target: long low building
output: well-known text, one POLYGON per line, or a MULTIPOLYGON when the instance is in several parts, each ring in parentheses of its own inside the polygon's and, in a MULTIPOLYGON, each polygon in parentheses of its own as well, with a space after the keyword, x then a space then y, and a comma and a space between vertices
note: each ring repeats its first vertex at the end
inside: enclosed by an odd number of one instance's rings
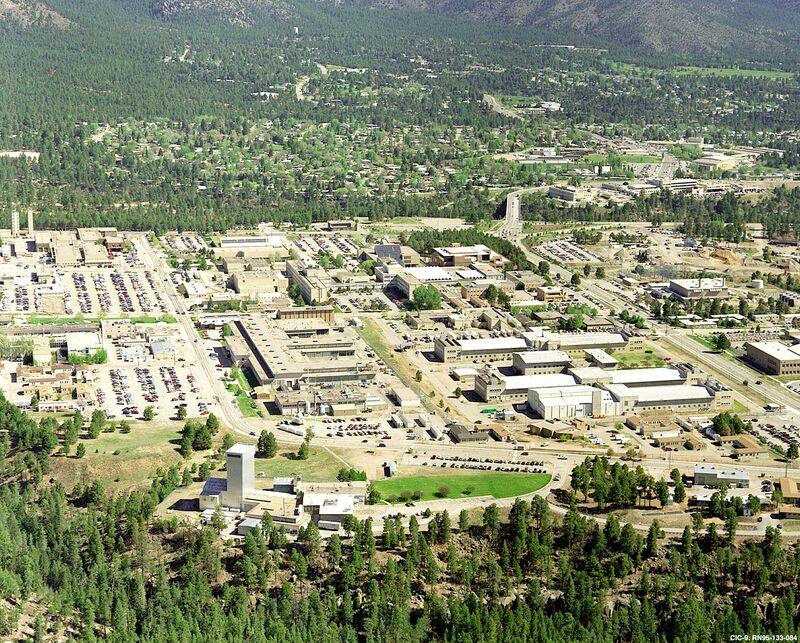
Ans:
POLYGON ((528 341, 522 337, 505 337, 474 339, 459 339, 451 335, 445 335, 434 338, 434 354, 440 361, 445 362, 455 361, 460 359, 471 361, 478 359, 509 359, 516 353, 525 351, 530 348, 528 341))
POLYGON ((697 464, 694 470, 694 485, 717 486, 724 483, 731 487, 735 487, 744 488, 749 486, 749 475, 747 471, 736 469, 724 468, 713 465, 697 464))
POLYGON ((537 348, 548 350, 560 350, 569 354, 583 357, 588 349, 601 349, 609 353, 618 350, 638 350, 643 348, 643 339, 639 337, 627 337, 620 333, 604 332, 589 332, 587 333, 545 333, 539 341, 537 348))
POLYGON ((770 375, 795 375, 800 374, 800 345, 789 346, 777 341, 767 342, 748 342, 744 344, 747 359, 761 370, 770 375))
POLYGON ((621 404, 621 413, 653 410, 696 411, 731 408, 733 401, 733 393, 729 390, 721 390, 717 391, 707 386, 682 384, 674 385, 631 387, 623 384, 610 384, 605 386, 621 404))
POLYGON ((479 373, 475 379, 475 392, 482 401, 487 402, 499 401, 510 402, 525 402, 528 398, 529 389, 541 389, 574 386, 576 382, 574 376, 567 374, 546 374, 513 376, 505 377, 493 372, 484 371, 479 373))
POLYGON ((533 375, 555 373, 560 373, 570 366, 573 358, 563 351, 557 350, 544 350, 542 351, 526 351, 514 353, 512 357, 513 362, 513 366, 516 372, 522 375, 533 375))
POLYGON ((724 278, 700 278, 698 279, 683 279, 671 280, 669 283, 669 292, 682 301, 706 299, 724 299, 728 297, 728 292, 724 278))
POLYGON ((368 380, 374 378, 375 372, 362 367, 355 355, 355 337, 350 329, 345 329, 341 333, 317 332, 321 327, 312 334, 304 332, 296 336, 291 329, 301 320, 293 320, 289 327, 279 320, 272 320, 259 316, 241 317, 231 324, 232 335, 226 338, 227 347, 234 361, 241 367, 250 368, 260 385, 271 384, 292 388, 302 383, 311 384, 368 380))

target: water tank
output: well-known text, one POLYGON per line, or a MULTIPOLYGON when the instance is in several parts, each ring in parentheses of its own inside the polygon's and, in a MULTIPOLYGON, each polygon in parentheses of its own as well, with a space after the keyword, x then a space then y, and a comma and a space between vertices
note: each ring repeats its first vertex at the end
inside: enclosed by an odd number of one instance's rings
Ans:
POLYGON ((750 284, 751 288, 758 289, 763 289, 764 287, 764 280, 762 279, 753 279, 750 284))

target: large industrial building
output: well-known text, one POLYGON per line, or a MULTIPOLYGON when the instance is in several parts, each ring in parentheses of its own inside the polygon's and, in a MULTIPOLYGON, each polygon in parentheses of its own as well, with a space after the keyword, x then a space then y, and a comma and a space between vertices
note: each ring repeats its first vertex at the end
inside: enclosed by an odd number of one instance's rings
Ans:
POLYGON ((562 372, 572 364, 572 357, 560 350, 544 350, 542 351, 526 351, 514 353, 512 357, 514 370, 521 375, 533 375, 554 373, 558 373, 562 372))
POLYGON ((473 339, 459 339, 451 335, 445 335, 434 338, 434 354, 441 362, 448 362, 460 360, 510 359, 514 353, 530 350, 530 343, 523 337, 504 337, 473 339))
POLYGON ((670 410, 682 412, 694 412, 726 409, 731 407, 733 402, 733 393, 729 390, 716 390, 708 386, 682 384, 674 385, 631 387, 623 384, 611 384, 604 387, 609 391, 619 400, 621 413, 655 410, 670 410))
POLYGON ((260 525, 265 515, 269 515, 275 523, 293 533, 313 520, 321 528, 337 530, 346 517, 352 514, 356 504, 363 503, 366 495, 366 482, 349 482, 324 484, 306 483, 290 478, 275 478, 271 490, 255 488, 255 445, 238 443, 226 452, 227 478, 210 477, 205 483, 199 497, 199 506, 204 520, 209 519, 218 511, 227 512, 232 517, 244 512, 245 516, 236 529, 240 535, 260 525))
POLYGON ((290 284, 297 286, 304 301, 309 304, 323 303, 327 301, 330 296, 329 287, 331 280, 327 275, 325 271, 319 268, 308 267, 300 260, 286 261, 286 272, 290 284))
POLYGON ((531 409, 545 420, 590 417, 603 417, 620 415, 620 405, 608 391, 587 385, 574 385, 563 387, 536 389, 530 389, 528 393, 528 403, 531 409))
POLYGON ((772 375, 795 375, 800 374, 800 345, 789 346, 777 341, 767 342, 749 342, 744 344, 747 360, 766 373, 772 375))
POLYGON ((544 333, 541 339, 537 343, 537 348, 549 350, 560 350, 569 354, 583 357, 588 349, 600 349, 610 353, 614 351, 623 349, 636 350, 643 348, 643 339, 637 336, 627 337, 621 333, 599 332, 588 332, 586 333, 567 334, 555 333, 544 333))
POLYGON ((524 375, 505 377, 490 371, 479 372, 475 379, 475 392, 480 399, 485 402, 499 401, 512 402, 523 402, 528 400, 528 392, 532 389, 541 389, 574 386, 576 382, 573 376, 566 374, 554 374, 524 375))
POLYGON ((724 299, 728 297, 728 292, 724 278, 699 278, 697 279, 683 279, 671 280, 669 283, 669 291, 682 301, 706 299, 724 299))
POLYGON ((252 371, 259 383, 293 388, 303 384, 316 384, 324 382, 349 382, 373 379, 374 371, 363 368, 356 357, 355 334, 347 328, 333 334, 325 321, 321 319, 274 320, 259 316, 242 316, 230 325, 232 333, 226 340, 228 349, 235 363, 252 371))
POLYGON ((433 265, 451 267, 468 266, 476 262, 481 262, 499 266, 506 264, 509 261, 483 244, 471 246, 459 246, 446 248, 438 247, 433 249, 432 258, 433 265))

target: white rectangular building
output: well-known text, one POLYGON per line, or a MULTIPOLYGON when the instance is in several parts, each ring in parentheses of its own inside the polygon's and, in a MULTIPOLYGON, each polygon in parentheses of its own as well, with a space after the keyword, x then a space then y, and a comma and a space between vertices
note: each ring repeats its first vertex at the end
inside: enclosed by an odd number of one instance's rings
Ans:
POLYGON ((615 416, 620 414, 619 405, 608 391, 587 385, 576 385, 572 386, 542 389, 530 389, 528 393, 528 403, 531 409, 545 420, 567 419, 571 418, 615 416))
POLYGON ((725 482, 729 487, 745 488, 749 486, 749 475, 747 471, 736 469, 719 467, 715 465, 697 464, 694 470, 694 485, 717 486, 725 482))

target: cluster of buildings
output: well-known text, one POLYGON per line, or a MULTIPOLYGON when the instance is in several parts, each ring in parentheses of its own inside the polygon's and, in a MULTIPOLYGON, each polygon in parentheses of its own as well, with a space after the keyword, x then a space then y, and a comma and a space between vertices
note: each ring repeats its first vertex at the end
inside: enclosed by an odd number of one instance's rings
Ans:
POLYGON ((234 365, 250 371, 257 382, 254 395, 261 401, 274 404, 279 414, 286 415, 307 414, 343 415, 385 410, 388 405, 384 398, 370 392, 363 384, 375 378, 375 371, 356 355, 359 339, 353 328, 335 324, 333 306, 308 307, 281 309, 270 315, 234 314, 201 317, 200 326, 224 328, 224 342, 234 365))
POLYGON ((22 403, 27 404, 35 398, 37 402, 37 409, 44 413, 68 413, 76 411, 83 411, 94 406, 94 394, 93 375, 91 367, 61 363, 47 364, 39 366, 17 365, 14 374, 15 383, 22 394, 22 403))
POLYGON ((617 350, 627 350, 634 351, 643 349, 643 339, 639 336, 613 332, 555 333, 538 327, 511 337, 499 337, 475 339, 460 337, 454 334, 447 334, 434 338, 434 355, 439 361, 446 362, 464 361, 473 363, 477 362, 504 359, 515 359, 515 367, 522 367, 522 360, 545 360, 540 368, 552 370, 557 364, 551 364, 548 359, 563 359, 564 354, 573 357, 583 357, 587 351, 603 351, 607 355, 617 350), (513 357, 519 353, 542 352, 549 352, 542 356, 527 355, 521 358, 513 357))
POLYGON ((616 416, 664 409, 680 412, 725 409, 733 404, 732 392, 688 364, 666 367, 617 370, 618 361, 612 356, 615 350, 637 350, 643 347, 642 337, 608 332, 584 333, 557 333, 536 329, 516 336, 475 339, 449 334, 434 338, 434 355, 443 362, 485 363, 482 368, 454 368, 452 372, 457 379, 472 382, 475 394, 483 402, 500 402, 526 405, 537 415, 546 420, 616 416), (506 366, 501 370, 491 364, 510 361, 512 374, 506 366))
POLYGON ((199 506, 203 521, 210 521, 216 512, 221 511, 237 521, 236 534, 243 535, 262 524, 267 514, 276 526, 282 527, 289 533, 294 533, 312 522, 320 528, 336 531, 348 515, 352 515, 355 507, 365 502, 368 482, 305 483, 299 478, 275 478, 271 489, 257 489, 255 485, 255 457, 256 449, 254 445, 239 443, 230 448, 226 453, 227 478, 212 477, 205 482, 199 497, 199 506))

